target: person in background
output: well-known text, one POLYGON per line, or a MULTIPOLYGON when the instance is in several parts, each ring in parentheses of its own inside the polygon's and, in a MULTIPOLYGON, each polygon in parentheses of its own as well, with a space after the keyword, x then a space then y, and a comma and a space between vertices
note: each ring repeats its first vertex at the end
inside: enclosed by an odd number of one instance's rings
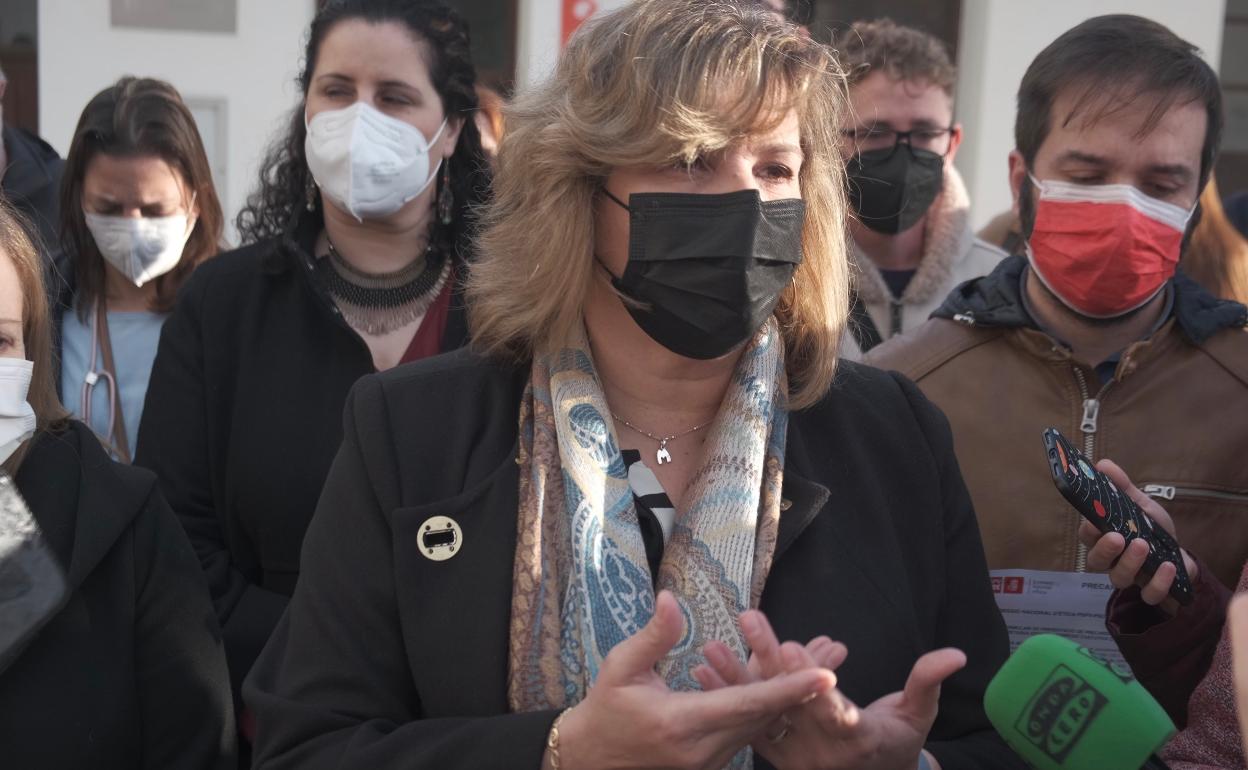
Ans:
POLYGON ((1008 254, 1017 254, 1024 253, 1026 242, 1022 235, 1017 213, 1011 209, 994 216, 977 234, 978 238, 992 245, 996 246, 1008 254))
POLYGON ((867 362, 908 375, 950 417, 960 460, 984 534, 989 568, 1077 572, 1086 569, 1086 553, 1077 539, 1079 516, 1056 491, 1040 448, 1044 429, 1055 426, 1093 460, 1108 456, 1132 470, 1146 492, 1166 499, 1182 539, 1205 559, 1212 576, 1232 585, 1248 557, 1248 463, 1243 462, 1248 423, 1248 307, 1216 299, 1176 269, 1187 235, 1194 226, 1199 195, 1212 172, 1222 128, 1222 98, 1218 78, 1194 47, 1154 21, 1119 14, 1089 19, 1059 37, 1033 60, 1020 84, 1010 179, 1028 247, 985 277, 959 286, 926 324, 871 351, 867 362))
POLYGON ((239 229, 248 245, 214 259, 191 279, 165 329, 152 376, 136 462, 156 471, 166 495, 186 529, 206 571, 221 624, 235 692, 284 611, 299 574, 301 542, 342 435, 341 414, 349 388, 360 376, 459 347, 467 338, 461 286, 468 269, 472 211, 488 192, 488 168, 473 117, 477 103, 467 27, 458 14, 434 0, 331 0, 312 20, 300 82, 302 97, 262 169, 260 187, 239 216, 239 229))
MULTIPOLYGON (((1152 576, 1141 573, 1149 548, 1143 540, 1133 540, 1129 545, 1116 533, 1102 535, 1090 522, 1080 525, 1080 540, 1088 549, 1088 568, 1107 572, 1116 589, 1108 602, 1106 624, 1134 673, 1182 729, 1161 754, 1172 770, 1241 770, 1246 766, 1241 733, 1236 717, 1234 684, 1231 628, 1227 623, 1232 593, 1212 576, 1196 555, 1183 551, 1185 568, 1192 583, 1193 603, 1181 608, 1168 595, 1177 573, 1173 566, 1165 562, 1152 576)), ((1112 462, 1102 461, 1097 465, 1155 521, 1174 536, 1175 524, 1165 509, 1133 484, 1125 472, 1112 462)), ((1248 593, 1248 564, 1240 575, 1237 593, 1248 593)))
MULTIPOLYGON (((118 768, 224 770, 234 763, 233 717, 224 654, 205 580, 191 546, 148 471, 111 462, 92 432, 69 416, 57 400, 49 313, 42 284, 43 260, 9 204, 0 202, 0 468, 12 478, 66 583, 60 607, 24 645, 0 651, 0 743, 6 768, 118 768)), ((20 603, 27 593, 42 590, 53 594, 52 576, 45 572, 38 587, 27 581, 36 575, 0 563, 0 604, 20 603)), ((14 622, 17 612, 4 611, 5 622, 14 622)), ((0 562, 15 556, 6 551, 0 562)))
POLYGON ((483 152, 493 167, 497 154, 498 146, 502 139, 504 131, 504 99, 497 91, 479 83, 476 87, 479 106, 474 118, 481 140, 483 152))
POLYGON ((844 104, 833 54, 752 0, 642 0, 590 20, 572 36, 550 81, 512 103, 495 190, 468 285, 474 348, 360 379, 346 405, 344 440, 305 538, 300 579, 286 613, 244 687, 257 721, 256 767, 425 768, 743 768, 805 769, 1021 768, 986 720, 983 689, 1008 652, 1004 626, 992 598, 971 510, 941 415, 903 378, 837 359, 848 310, 845 209, 836 124, 844 104))
MULTIPOLYGON (((59 298, 64 274, 69 270, 64 253, 60 248, 60 217, 59 198, 63 161, 54 149, 40 137, 3 121, 3 108, 0 104, 0 123, 3 127, 0 137, 0 190, 13 207, 36 226, 31 235, 38 235, 36 246, 45 258, 45 283, 51 305, 59 298)), ((4 98, 8 85, 6 74, 0 69, 0 102, 4 98)))
POLYGON ((1248 190, 1241 190, 1230 195, 1223 201, 1228 220, 1238 231, 1243 237, 1248 238, 1248 190))
POLYGON ((155 79, 126 77, 95 95, 85 107, 74 132, 66 162, 61 207, 63 243, 71 261, 57 306, 60 398, 77 418, 94 430, 114 457, 127 464, 134 456, 146 394, 162 328, 178 292, 196 267, 218 253, 224 220, 204 148, 193 117, 173 86, 155 79))
POLYGON ((1236 708, 1239 718, 1240 731, 1244 756, 1248 757, 1248 592, 1244 592, 1232 599, 1227 611, 1235 694, 1236 708))
POLYGON ((1222 205, 1216 180, 1211 178, 1200 197, 1201 219, 1193 231, 1190 243, 1180 263, 1180 268, 1213 295, 1243 303, 1248 303, 1248 241, 1230 222, 1222 205))
POLYGON ((853 217, 850 223, 856 294, 851 324, 853 339, 845 355, 857 357, 880 342, 923 323, 957 284, 989 273, 1007 254, 977 239, 970 226, 969 197, 954 162, 964 132, 954 120, 955 70, 944 44, 930 34, 885 20, 857 22, 836 35, 833 44, 848 76, 851 110, 846 112, 841 130, 853 217))

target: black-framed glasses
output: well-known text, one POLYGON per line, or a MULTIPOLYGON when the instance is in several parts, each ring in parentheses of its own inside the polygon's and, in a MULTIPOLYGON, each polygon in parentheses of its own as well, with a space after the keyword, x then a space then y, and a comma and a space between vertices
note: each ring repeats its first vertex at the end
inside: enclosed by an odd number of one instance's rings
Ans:
POLYGON ((884 128, 846 129, 841 131, 842 137, 852 143, 856 152, 861 153, 889 150, 889 158, 903 142, 911 151, 920 150, 931 152, 943 157, 950 152, 955 128, 951 126, 944 128, 921 128, 903 132, 884 128))

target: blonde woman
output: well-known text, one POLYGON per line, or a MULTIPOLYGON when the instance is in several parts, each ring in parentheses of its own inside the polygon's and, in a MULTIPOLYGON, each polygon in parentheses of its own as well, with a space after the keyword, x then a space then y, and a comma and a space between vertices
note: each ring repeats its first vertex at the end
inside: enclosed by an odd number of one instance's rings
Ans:
POLYGON ((572 39, 552 80, 514 105, 501 149, 496 192, 468 289, 475 349, 363 379, 347 403, 344 441, 303 544, 301 576, 292 603, 244 688, 258 725, 257 767, 462 768, 997 768, 1021 766, 991 732, 980 706, 982 690, 1008 652, 1005 631, 990 594, 978 532, 943 418, 907 381, 848 363, 837 371, 837 349, 848 311, 842 170, 833 132, 845 94, 831 53, 749 1, 641 0, 590 23, 572 39))

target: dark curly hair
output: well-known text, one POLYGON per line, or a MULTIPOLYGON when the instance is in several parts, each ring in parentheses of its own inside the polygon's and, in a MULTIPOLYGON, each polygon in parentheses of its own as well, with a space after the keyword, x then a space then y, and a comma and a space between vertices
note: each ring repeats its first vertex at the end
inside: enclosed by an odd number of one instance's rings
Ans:
MULTIPOLYGON (((468 26, 458 13, 435 0, 331 0, 320 10, 310 25, 302 70, 297 81, 304 97, 292 112, 285 130, 269 149, 262 165, 259 188, 250 195, 236 222, 243 244, 284 235, 307 204, 311 177, 305 154, 305 120, 306 98, 322 42, 333 27, 344 20, 360 19, 374 24, 390 22, 401 24, 419 39, 427 43, 432 57, 431 80, 441 99, 447 116, 460 116, 463 120, 457 147, 449 161, 449 181, 454 201, 454 216, 449 226, 435 220, 430 240, 434 246, 459 259, 467 258, 474 213, 489 195, 490 176, 473 115, 479 106, 475 88, 475 71, 470 54, 468 26)), ((314 203, 318 219, 323 217, 319 195, 314 203)))

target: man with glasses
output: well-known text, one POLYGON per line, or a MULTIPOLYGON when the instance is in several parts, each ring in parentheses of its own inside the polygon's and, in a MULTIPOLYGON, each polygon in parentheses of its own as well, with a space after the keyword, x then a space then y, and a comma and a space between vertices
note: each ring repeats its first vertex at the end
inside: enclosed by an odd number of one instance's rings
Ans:
POLYGON ((956 284, 989 273, 1006 254, 975 238, 970 226, 968 194, 953 164, 963 131, 953 118, 955 69, 942 42, 924 32, 885 20, 855 23, 833 41, 849 79, 850 110, 843 117, 841 129, 852 209, 853 258, 858 275, 851 340, 847 338, 845 355, 855 357, 887 339, 924 322, 956 284))

